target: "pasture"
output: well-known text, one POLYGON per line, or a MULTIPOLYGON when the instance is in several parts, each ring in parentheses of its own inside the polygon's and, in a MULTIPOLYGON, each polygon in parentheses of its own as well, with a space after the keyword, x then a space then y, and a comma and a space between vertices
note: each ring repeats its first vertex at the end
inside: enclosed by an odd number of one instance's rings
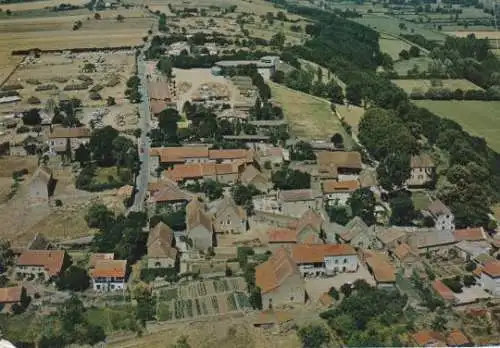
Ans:
POLYGON ((358 126, 361 119, 364 114, 365 110, 364 108, 353 105, 347 105, 336 104, 336 111, 339 116, 342 117, 345 122, 352 127, 352 132, 357 135, 358 131, 358 126))
POLYGON ((485 138, 489 146, 495 151, 500 152, 500 137, 497 135, 500 128, 500 101, 439 101, 421 100, 413 102, 418 106, 424 107, 441 117, 452 119, 460 124, 466 131, 475 136, 479 136, 485 138))
POLYGON ((352 140, 345 131, 336 115, 331 111, 329 103, 325 100, 270 82, 270 84, 273 99, 282 105, 284 114, 289 123, 292 135, 309 140, 317 139, 322 140, 329 139, 332 135, 338 132, 342 134, 344 138, 346 147, 352 147, 352 140))
POLYGON ((77 6, 83 6, 89 2, 85 0, 45 0, 43 1, 33 1, 23 2, 8 4, 0 4, 0 8, 4 11, 10 10, 14 12, 17 11, 24 11, 41 9, 50 8, 57 6, 61 4, 67 4, 77 6))
POLYGON ((424 92, 432 88, 436 88, 453 90, 460 89, 464 91, 471 90, 481 90, 482 88, 469 81, 465 79, 438 79, 434 80, 424 79, 395 79, 397 80, 392 80, 392 82, 409 94, 410 93, 415 90, 420 90, 418 91, 424 92))
POLYGON ((394 63, 394 70, 401 76, 406 76, 409 70, 413 69, 416 65, 419 72, 427 71, 430 63, 433 62, 431 58, 423 56, 418 57, 414 57, 407 60, 400 60, 394 63))
POLYGON ((393 60, 399 60, 399 53, 403 50, 409 50, 411 47, 411 45, 397 38, 382 34, 379 40, 379 44, 381 52, 389 54, 393 60))
MULTIPOLYGON (((225 0, 196 0, 192 1, 178 0, 168 1, 174 9, 182 9, 187 7, 206 8, 210 8, 210 6, 217 6, 221 8, 227 8, 233 5, 237 6, 235 12, 240 12, 254 13, 258 15, 265 14, 268 12, 276 12, 277 10, 272 3, 261 0, 250 0, 246 1, 242 0, 237 1, 225 0)), ((160 10, 168 15, 170 12, 166 1, 160 0, 133 0, 134 3, 146 5, 153 11, 160 10)))
POLYGON ((462 38, 464 38, 471 34, 473 34, 476 38, 481 39, 487 38, 488 39, 500 39, 500 32, 491 30, 478 30, 474 31, 468 30, 461 30, 457 31, 449 31, 445 32, 445 34, 462 38))

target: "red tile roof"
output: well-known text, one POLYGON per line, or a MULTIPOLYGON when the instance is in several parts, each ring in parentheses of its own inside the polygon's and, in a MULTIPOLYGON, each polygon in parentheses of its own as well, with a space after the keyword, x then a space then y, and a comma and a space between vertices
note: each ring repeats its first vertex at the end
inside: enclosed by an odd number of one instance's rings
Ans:
POLYGON ((257 266, 255 270, 255 276, 256 284, 261 290, 262 294, 264 294, 274 290, 284 283, 288 278, 298 275, 300 278, 300 273, 297 266, 290 257, 286 250, 281 248, 274 252, 272 256, 265 262, 257 266))
POLYGON ((269 244, 270 243, 296 243, 297 241, 297 235, 295 230, 286 228, 271 228, 267 231, 268 237, 269 244))
POLYGON ((59 250, 28 250, 21 254, 17 261, 17 266, 43 266, 48 273, 50 277, 58 274, 61 272, 64 262, 65 255, 65 251, 59 250))
POLYGON ((126 270, 127 260, 100 260, 95 263, 95 268, 90 271, 90 276, 93 278, 107 277, 124 278, 126 274, 126 270))
POLYGON ((187 146, 183 147, 173 147, 151 148, 151 155, 156 155, 160 157, 160 162, 183 162, 188 159, 195 158, 208 158, 208 147, 202 146, 187 146))
POLYGON ((449 288, 440 280, 435 280, 432 284, 433 289, 435 290, 437 294, 443 298, 444 300, 451 301, 455 300, 455 297, 453 291, 449 288))
POLYGON ((352 246, 345 244, 316 244, 312 245, 302 244, 298 244, 291 247, 291 256, 294 261, 298 264, 303 263, 315 263, 324 262, 324 258, 330 256, 339 256, 356 255, 356 253, 352 246))
POLYGON ((326 151, 321 151, 316 154, 317 160, 319 166, 329 166, 333 165, 338 168, 362 169, 362 163, 361 154, 358 152, 350 152, 338 151, 334 152, 326 151))
POLYGON ((373 254, 366 258, 366 262, 369 267, 370 268, 377 283, 394 283, 396 280, 396 270, 394 266, 383 257, 376 254, 373 254))
POLYGON ((334 180, 327 180, 322 182, 322 191, 324 194, 328 194, 338 192, 352 192, 358 189, 360 186, 359 182, 357 180, 339 181, 341 182, 334 180))
POLYGON ((219 160, 240 159, 246 159, 250 157, 248 156, 252 156, 252 152, 250 150, 244 149, 223 149, 221 150, 209 150, 209 157, 210 159, 219 160))
POLYGON ((113 260, 114 258, 114 253, 95 253, 90 256, 89 264, 90 268, 94 268, 97 262, 101 260, 113 260))
POLYGON ((418 346, 445 346, 445 340, 444 336, 437 332, 428 330, 421 330, 412 335, 413 339, 418 346))
POLYGON ((473 228, 459 229, 454 231, 454 235, 456 240, 459 241, 479 241, 486 240, 486 234, 483 228, 481 227, 476 227, 478 228, 473 228))
POLYGON ((309 209, 304 213, 298 221, 294 222, 294 226, 296 230, 297 234, 303 231, 306 227, 309 227, 315 230, 319 233, 321 231, 321 227, 323 223, 323 219, 321 215, 319 213, 312 211, 314 210, 309 209))
POLYGON ((152 111, 153 115, 156 115, 168 108, 168 104, 166 101, 160 100, 151 100, 150 103, 151 113, 152 111))
POLYGON ((12 287, 0 288, 0 304, 12 303, 16 303, 20 302, 21 299, 22 287, 20 286, 16 287, 12 287))
POLYGON ((497 278, 500 277, 500 260, 496 260, 488 262, 487 263, 483 265, 483 267, 482 272, 487 274, 488 275, 493 278, 497 278))
POLYGON ((396 247, 394 251, 394 255, 400 260, 403 260, 408 256, 414 253, 414 252, 408 244, 404 243, 402 243, 396 247))
POLYGON ((171 99, 171 95, 169 85, 167 81, 154 81, 149 83, 148 88, 149 99, 165 100, 169 100, 171 99))
POLYGON ((85 138, 90 137, 91 132, 89 128, 83 127, 71 128, 55 127, 51 133, 49 134, 49 138, 51 139, 62 138, 85 138))
POLYGON ((234 174, 238 174, 238 163, 233 162, 231 163, 223 163, 219 164, 211 163, 178 164, 176 164, 172 168, 165 170, 165 176, 171 180, 175 181, 179 181, 202 178, 208 176, 221 175, 234 174))
POLYGON ((467 345, 467 346, 471 345, 469 340, 462 331, 458 330, 453 330, 453 331, 449 333, 446 339, 446 343, 450 346, 463 346, 467 345))

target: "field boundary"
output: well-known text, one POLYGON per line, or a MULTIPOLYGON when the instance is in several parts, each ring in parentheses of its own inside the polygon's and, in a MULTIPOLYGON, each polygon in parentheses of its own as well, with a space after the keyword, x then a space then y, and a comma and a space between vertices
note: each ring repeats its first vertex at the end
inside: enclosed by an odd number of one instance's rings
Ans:
POLYGON ((140 45, 123 46, 105 47, 100 47, 102 48, 96 47, 81 48, 55 49, 45 49, 33 48, 22 50, 17 50, 11 51, 11 55, 15 56, 20 55, 28 55, 33 52, 50 53, 60 53, 65 52, 80 53, 87 52, 110 51, 127 51, 145 46, 142 44, 140 45))
POLYGON ((0 83, 0 88, 4 86, 8 81, 15 73, 19 68, 23 62, 24 60, 23 58, 23 60, 16 64, 16 65, 12 70, 0 83))

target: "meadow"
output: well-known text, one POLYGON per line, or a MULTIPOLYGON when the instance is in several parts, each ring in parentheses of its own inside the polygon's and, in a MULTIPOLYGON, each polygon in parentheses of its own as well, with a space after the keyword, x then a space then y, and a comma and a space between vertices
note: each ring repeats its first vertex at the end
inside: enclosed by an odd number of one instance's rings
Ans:
POLYGON ((482 88, 469 81, 465 79, 442 79, 436 80, 439 85, 433 86, 432 80, 426 79, 397 79, 391 81, 404 90, 408 93, 411 93, 412 91, 417 89, 423 92, 428 90, 433 87, 438 88, 453 90, 460 89, 464 91, 471 90, 482 90, 482 88))
POLYGON ((438 116, 451 119, 459 123, 466 131, 475 136, 479 136, 485 138, 489 146, 495 151, 500 152, 500 137, 498 136, 500 127, 500 101, 438 101, 422 100, 413 102, 417 105, 426 108, 438 116))
POLYGON ((269 83, 274 100, 281 104, 283 108, 284 114, 289 123, 291 133, 296 136, 308 140, 324 140, 328 139, 334 134, 338 132, 343 135, 346 147, 352 146, 352 140, 345 131, 336 115, 331 111, 329 103, 325 100, 273 83, 269 83))
POLYGON ((403 50, 409 50, 412 46, 406 42, 401 40, 397 38, 382 34, 379 40, 379 44, 381 52, 389 54, 393 60, 399 60, 399 53, 403 50))

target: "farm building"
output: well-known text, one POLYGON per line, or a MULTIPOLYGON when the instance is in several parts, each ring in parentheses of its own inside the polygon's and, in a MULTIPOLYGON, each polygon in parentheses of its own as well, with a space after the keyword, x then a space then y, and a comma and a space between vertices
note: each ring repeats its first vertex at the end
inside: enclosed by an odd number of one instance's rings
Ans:
POLYGON ((90 276, 92 281, 92 286, 95 291, 104 292, 122 290, 126 290, 127 264, 127 260, 97 260, 94 267, 90 272, 90 276))

